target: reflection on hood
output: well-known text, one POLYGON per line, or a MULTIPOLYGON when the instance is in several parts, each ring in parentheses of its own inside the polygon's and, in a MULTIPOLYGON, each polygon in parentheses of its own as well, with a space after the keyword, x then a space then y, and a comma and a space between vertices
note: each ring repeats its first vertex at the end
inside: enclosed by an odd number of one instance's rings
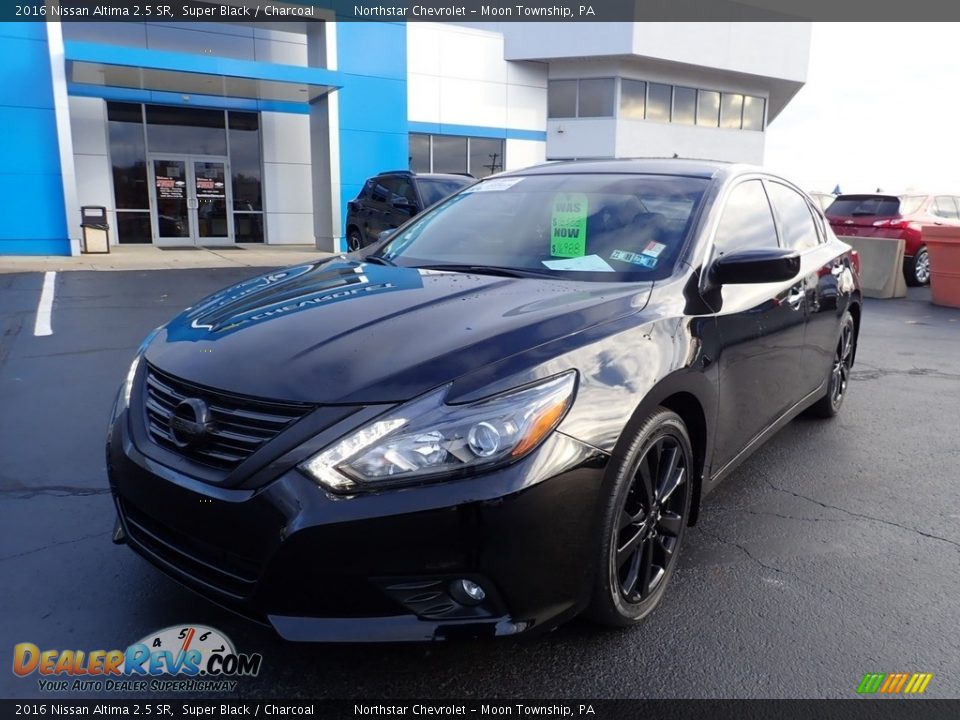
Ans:
MULTIPOLYGON (((334 303, 361 295, 422 287, 421 275, 414 269, 398 273, 397 269, 373 265, 336 262, 321 268, 322 263, 301 265, 251 279, 220 292, 187 310, 185 317, 192 329, 204 329, 217 336, 225 335, 247 326, 275 317, 292 314, 321 305, 334 303)), ((181 339, 171 335, 171 340, 181 339)))

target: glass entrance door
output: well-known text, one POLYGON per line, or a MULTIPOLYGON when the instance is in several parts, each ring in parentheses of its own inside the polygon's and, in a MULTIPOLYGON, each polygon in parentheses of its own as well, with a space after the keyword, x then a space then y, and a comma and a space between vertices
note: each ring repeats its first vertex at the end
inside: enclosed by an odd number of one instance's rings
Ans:
POLYGON ((234 242, 228 162, 224 157, 157 155, 151 157, 149 162, 153 200, 154 243, 163 246, 204 245, 226 245, 234 242))

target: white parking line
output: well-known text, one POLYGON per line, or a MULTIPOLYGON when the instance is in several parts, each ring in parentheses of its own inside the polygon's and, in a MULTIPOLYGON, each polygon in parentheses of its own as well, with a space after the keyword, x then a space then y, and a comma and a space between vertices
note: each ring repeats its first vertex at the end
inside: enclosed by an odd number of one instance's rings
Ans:
POLYGON ((34 336, 47 336, 53 334, 51 323, 52 311, 52 305, 54 297, 56 272, 49 271, 45 273, 43 286, 39 301, 34 330, 34 336))

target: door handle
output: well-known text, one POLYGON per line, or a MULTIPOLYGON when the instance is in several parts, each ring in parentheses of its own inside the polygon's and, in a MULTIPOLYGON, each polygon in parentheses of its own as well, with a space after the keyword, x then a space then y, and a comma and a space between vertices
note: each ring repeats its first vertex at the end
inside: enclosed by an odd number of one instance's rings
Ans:
POLYGON ((187 198, 187 205, 188 209, 198 209, 199 203, 196 198, 187 198))
POLYGON ((788 292, 787 301, 790 306, 793 310, 800 310, 802 306, 805 293, 804 292, 803 284, 792 287, 788 292))

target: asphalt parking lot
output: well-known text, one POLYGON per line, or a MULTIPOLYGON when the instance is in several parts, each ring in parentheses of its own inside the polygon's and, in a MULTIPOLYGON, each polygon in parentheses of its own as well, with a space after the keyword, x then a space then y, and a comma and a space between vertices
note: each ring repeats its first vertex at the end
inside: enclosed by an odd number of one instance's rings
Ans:
MULTIPOLYGON (((841 416, 832 422, 799 419, 784 429, 708 500, 698 525, 689 534, 679 569, 661 607, 640 627, 622 632, 602 631, 580 620, 538 639, 441 645, 365 646, 296 645, 198 598, 110 539, 114 515, 105 475, 102 440, 114 393, 142 336, 178 311, 213 290, 256 273, 252 268, 58 273, 50 336, 33 336, 43 273, 0 274, 0 651, 27 640, 45 648, 119 649, 155 630, 183 622, 208 624, 223 630, 242 651, 264 654, 260 676, 240 683, 238 697, 436 698, 593 697, 851 697, 866 672, 926 672, 934 674, 927 697, 960 697, 960 372, 960 312, 931 306, 926 289, 912 289, 906 300, 867 301, 852 387, 841 416)), ((36 677, 22 679, 0 670, 0 697, 37 697, 36 677)))

